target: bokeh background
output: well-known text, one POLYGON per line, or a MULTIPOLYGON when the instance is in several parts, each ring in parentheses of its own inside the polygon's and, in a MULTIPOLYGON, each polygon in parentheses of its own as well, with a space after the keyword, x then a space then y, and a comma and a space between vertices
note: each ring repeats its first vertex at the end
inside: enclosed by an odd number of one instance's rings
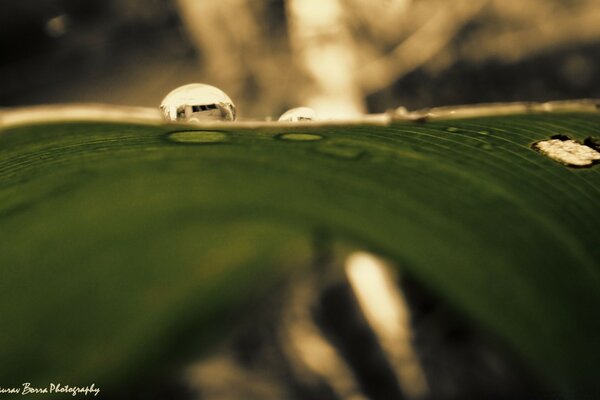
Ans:
MULTIPOLYGON (((600 6, 596 0, 88 0, 7 0, 0 2, 0 108, 51 103, 87 102, 156 107, 171 89, 190 82, 210 83, 222 89, 233 99, 242 118, 275 118, 292 106, 312 106, 322 117, 346 117, 404 107, 409 109, 484 102, 529 101, 600 98, 600 6)), ((139 398, 242 399, 318 398, 322 399, 365 398, 346 394, 360 392, 344 364, 323 373, 325 341, 308 312, 317 291, 315 282, 300 282, 267 323, 258 323, 235 337, 230 348, 194 365, 187 383, 158 380, 139 398), (301 369, 304 358, 318 362, 301 369), (191 386, 197 391, 187 395, 191 386)), ((415 282, 404 280, 401 286, 414 319, 418 351, 431 384, 431 395, 406 397, 433 399, 483 398, 482 393, 501 393, 506 398, 545 391, 544 382, 540 383, 505 352, 415 282)), ((385 361, 373 360, 379 342, 368 333, 349 286, 338 285, 325 294, 321 313, 333 332, 353 350, 354 370, 368 378, 385 361)), ((372 392, 369 398, 398 398, 396 378, 382 367, 381 380, 363 379, 362 385, 372 392)))
POLYGON ((311 105, 321 116, 350 116, 367 112, 380 112, 400 106, 412 109, 442 105, 505 101, 532 101, 600 97, 600 8, 595 0, 182 0, 24 0, 2 2, 0 16, 0 107, 48 103, 87 102, 149 106, 157 106, 166 93, 178 85, 200 81, 218 86, 234 99, 243 118, 276 117, 289 107, 311 105))

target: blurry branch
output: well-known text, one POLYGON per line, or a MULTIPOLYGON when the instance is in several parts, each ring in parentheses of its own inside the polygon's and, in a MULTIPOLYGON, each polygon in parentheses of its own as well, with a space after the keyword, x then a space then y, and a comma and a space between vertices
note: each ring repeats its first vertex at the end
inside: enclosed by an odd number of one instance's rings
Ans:
POLYGON ((339 399, 366 400, 350 367, 343 358, 339 351, 325 335, 314 319, 312 313, 315 303, 316 294, 314 289, 323 287, 323 282, 316 282, 314 277, 307 277, 304 281, 299 280, 291 292, 289 304, 287 311, 283 316, 280 328, 279 339, 286 355, 291 361, 291 366, 300 381, 315 385, 321 380, 329 385, 339 399))
POLYGON ((354 74, 357 65, 356 56, 357 52, 345 19, 345 11, 340 0, 332 0, 325 2, 318 0, 287 0, 287 9, 290 40, 294 58, 310 79, 310 86, 308 90, 304 90, 307 105, 315 109, 320 116, 335 117, 350 117, 364 113, 366 109, 362 94, 357 86, 354 74))
POLYGON ((488 0, 465 0, 453 3, 452 7, 437 7, 432 16, 426 16, 423 23, 416 31, 405 38, 388 54, 381 57, 381 44, 404 28, 397 23, 409 25, 407 14, 410 2, 406 0, 387 2, 368 2, 364 0, 337 0, 324 3, 314 0, 288 0, 289 35, 294 55, 298 63, 307 73, 311 81, 310 91, 305 91, 307 104, 326 116, 350 116, 365 112, 364 97, 388 86, 398 79, 426 63, 452 41, 459 30, 479 13, 488 0), (368 41, 361 41, 356 32, 360 23, 373 37, 368 41), (362 67, 358 66, 363 62, 367 63, 362 67))
POLYGON ((342 0, 346 12, 347 24, 355 29, 355 40, 360 41, 370 41, 372 45, 380 47, 382 43, 393 43, 397 42, 409 32, 413 29, 414 19, 407 18, 411 14, 412 0, 342 0))
POLYGON ((431 18, 427 20, 419 29, 403 41, 399 45, 386 55, 368 63, 357 72, 361 87, 367 94, 381 90, 408 73, 418 68, 428 61, 452 41, 456 33, 479 12, 488 0, 464 0, 459 2, 454 2, 452 7, 439 7, 431 18))
POLYGON ((427 380, 422 366, 413 344, 414 334, 411 327, 411 320, 410 311, 403 294, 396 283, 398 280, 394 273, 397 269, 375 255, 365 252, 354 252, 346 259, 345 270, 349 282, 359 305, 366 319, 380 343, 393 372, 407 398, 412 399, 421 399, 429 397, 429 390, 427 380))
POLYGON ((538 18, 535 24, 528 24, 523 27, 502 32, 482 29, 479 35, 461 46, 461 58, 477 62, 492 58, 500 59, 506 62, 513 62, 535 53, 539 53, 553 47, 567 46, 573 44, 592 43, 600 40, 600 8, 582 6, 577 9, 572 9, 567 13, 555 12, 545 18, 538 18))

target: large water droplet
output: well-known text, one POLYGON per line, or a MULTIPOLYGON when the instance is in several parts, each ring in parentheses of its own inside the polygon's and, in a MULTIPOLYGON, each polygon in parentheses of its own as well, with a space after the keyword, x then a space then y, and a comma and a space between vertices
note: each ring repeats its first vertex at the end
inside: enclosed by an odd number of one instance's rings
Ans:
POLYGON ((308 121, 317 120, 316 113, 313 109, 307 107, 297 107, 289 110, 284 113, 279 117, 279 121, 289 122, 308 121))
POLYGON ((227 142, 229 138, 226 133, 218 131, 178 131, 168 135, 168 138, 172 141, 179 143, 201 144, 216 143, 220 143, 227 142))
POLYGON ((318 141, 323 139, 323 137, 319 135, 315 134, 305 133, 285 133, 278 136, 279 139, 291 141, 318 141))
POLYGON ((222 91, 214 86, 197 83, 193 83, 179 87, 170 92, 162 101, 160 107, 164 118, 169 121, 191 122, 207 120, 226 120, 233 121, 236 117, 236 108, 231 99, 222 91))

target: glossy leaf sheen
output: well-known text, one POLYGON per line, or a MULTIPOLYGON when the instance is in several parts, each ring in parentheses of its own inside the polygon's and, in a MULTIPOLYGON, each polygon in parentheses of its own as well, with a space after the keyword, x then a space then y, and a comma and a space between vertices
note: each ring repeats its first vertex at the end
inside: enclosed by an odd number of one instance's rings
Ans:
POLYGON ((335 236, 389 257, 485 328, 499 336, 548 381, 566 395, 585 395, 597 389, 596 374, 600 351, 598 313, 600 306, 600 168, 570 169, 530 149, 532 143, 560 133, 581 141, 600 132, 600 115, 575 113, 493 117, 421 123, 398 122, 388 127, 353 126, 226 131, 220 140, 174 141, 168 126, 92 123, 70 123, 28 126, 0 131, 0 361, 0 381, 4 387, 29 381, 43 385, 48 381, 94 382, 109 387, 124 384, 137 372, 165 360, 178 349, 190 352, 181 338, 187 336, 207 350, 244 314, 268 299, 284 279, 310 265, 310 244, 314 229, 325 229, 335 236), (321 140, 282 140, 285 132, 320 136, 321 140))

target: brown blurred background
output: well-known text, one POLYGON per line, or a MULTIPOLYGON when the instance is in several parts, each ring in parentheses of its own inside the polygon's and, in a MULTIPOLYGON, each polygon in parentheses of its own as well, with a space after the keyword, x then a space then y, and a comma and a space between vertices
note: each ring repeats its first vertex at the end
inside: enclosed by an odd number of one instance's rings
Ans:
MULTIPOLYGON (((600 8, 597 0, 108 0, 4 0, 0 6, 0 108, 44 103, 95 102, 156 107, 168 91, 187 82, 205 82, 223 89, 235 102, 242 118, 276 117, 288 108, 304 105, 313 107, 321 116, 345 116, 383 111, 400 106, 412 109, 434 106, 501 101, 537 101, 600 97, 600 8)), ((233 341, 233 349, 197 364, 190 379, 206 399, 353 398, 396 398, 400 390, 374 334, 370 334, 348 284, 333 286, 314 301, 315 283, 298 283, 289 303, 281 304, 283 318, 274 316, 269 324, 256 324, 233 341), (328 334, 343 343, 341 354, 353 352, 348 366, 324 362, 327 352, 335 355, 308 311, 316 300, 328 334), (303 367, 303 357, 318 362, 303 367), (373 374, 384 377, 373 381, 373 374)), ((401 281, 414 322, 416 348, 430 384, 430 394, 406 398, 446 399, 489 398, 480 394, 501 393, 497 398, 534 398, 529 395, 546 389, 481 339, 481 335, 412 281, 401 281)), ((176 386, 177 397, 168 392, 162 398, 198 398, 181 396, 181 388, 176 386)))
POLYGON ((313 106, 320 115, 335 116, 381 111, 402 105, 410 109, 433 106, 496 101, 534 101, 594 97, 600 97, 600 10, 597 0, 290 0, 24 0, 2 2, 0 16, 0 106, 66 102, 98 102, 156 107, 167 92, 181 84, 201 81, 221 87, 236 103, 242 117, 259 118, 278 115, 288 108, 303 105, 313 106))

